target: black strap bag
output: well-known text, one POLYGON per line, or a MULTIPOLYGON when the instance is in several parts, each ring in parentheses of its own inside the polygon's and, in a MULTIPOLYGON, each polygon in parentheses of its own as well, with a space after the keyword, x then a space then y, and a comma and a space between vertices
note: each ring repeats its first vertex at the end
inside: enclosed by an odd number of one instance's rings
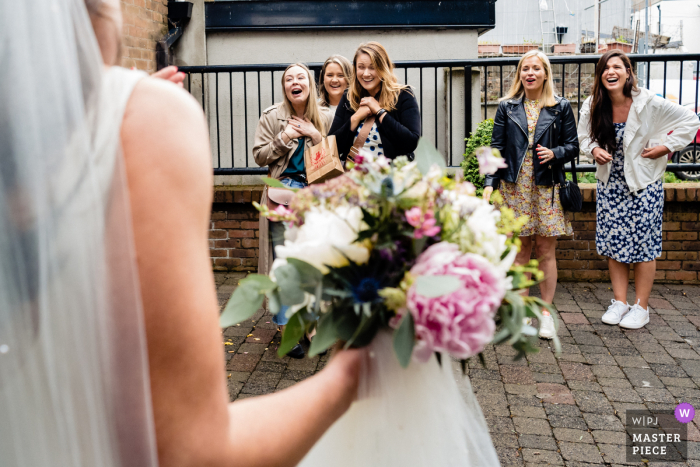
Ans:
POLYGON ((580 212, 582 209, 582 195, 577 182, 577 175, 574 161, 571 161, 571 165, 572 181, 566 180, 559 185, 559 193, 562 206, 565 211, 576 212, 580 212))

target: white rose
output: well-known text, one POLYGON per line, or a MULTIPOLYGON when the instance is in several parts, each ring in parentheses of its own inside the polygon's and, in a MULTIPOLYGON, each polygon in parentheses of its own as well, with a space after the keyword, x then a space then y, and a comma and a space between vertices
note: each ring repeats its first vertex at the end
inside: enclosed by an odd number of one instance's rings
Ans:
POLYGON ((369 258, 369 251, 365 246, 355 243, 358 233, 363 227, 362 212, 359 207, 340 206, 332 210, 316 208, 306 213, 304 224, 297 228, 292 229, 285 234, 285 244, 276 247, 277 258, 295 258, 306 262, 316 267, 325 274, 329 271, 327 266, 336 267, 342 267, 349 264, 348 258, 358 264, 366 263, 369 258))

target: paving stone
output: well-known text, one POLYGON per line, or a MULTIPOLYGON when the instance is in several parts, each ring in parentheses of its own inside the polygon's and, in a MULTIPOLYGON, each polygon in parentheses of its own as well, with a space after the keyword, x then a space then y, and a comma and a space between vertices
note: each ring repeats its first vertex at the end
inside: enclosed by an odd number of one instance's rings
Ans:
POLYGON ((626 368, 648 368, 649 364, 645 360, 638 356, 614 356, 615 359, 619 366, 626 368))
POLYGON ((697 386, 693 380, 686 376, 685 378, 672 377, 660 376, 660 379, 667 387, 672 386, 691 388, 697 388, 697 386))
POLYGON ((510 409, 511 416, 516 417, 536 418, 543 419, 547 418, 544 410, 542 407, 526 406, 511 406, 510 409))
POLYGON ((570 353, 568 354, 561 354, 559 358, 557 359, 561 362, 572 362, 583 363, 587 361, 585 356, 583 354, 579 353, 570 353))
POLYGON ((604 443, 611 444, 622 445, 626 444, 627 440, 627 434, 624 432, 611 431, 599 430, 595 430, 591 433, 596 443, 604 443))
POLYGON ((595 382, 587 381, 577 381, 568 381, 567 385, 568 385, 570 389, 575 390, 589 391, 602 392, 602 388, 599 383, 595 382))
POLYGON ((677 399, 680 399, 684 401, 692 399, 700 399, 700 390, 694 388, 690 388, 673 386, 674 387, 668 387, 668 391, 677 399))
POLYGON ((623 389, 632 389, 632 385, 630 383, 627 379, 617 378, 599 378, 598 380, 601 386, 606 387, 616 388, 623 389))
POLYGON ((514 384, 535 384, 534 380, 532 377, 531 370, 527 367, 522 367, 510 365, 501 366, 500 370, 502 377, 503 383, 514 384))
MULTIPOLYGON (((625 444, 597 444, 598 447, 606 463, 616 464, 625 465, 623 464, 635 465, 631 463, 627 464, 626 457, 626 448, 625 444)), ((656 466, 659 464, 655 463, 653 464, 656 466)))
POLYGON ((647 407, 642 403, 615 402, 612 403, 614 410, 614 415, 617 415, 623 422, 625 419, 625 415, 629 410, 640 411, 647 411, 647 407))
POLYGON ((504 447, 496 447, 496 451, 498 455, 500 464, 502 467, 521 466, 523 465, 522 457, 519 450, 515 448, 504 447))
POLYGON ((554 428, 553 431, 555 438, 559 441, 593 444, 594 440, 589 432, 585 430, 581 430, 565 428, 554 428))
POLYGON ((518 448, 518 437, 516 434, 496 433, 491 433, 491 439, 495 447, 503 447, 518 448))
POLYGON ((620 368, 615 366, 609 365, 592 365, 590 368, 592 372, 596 377, 601 378, 624 378, 625 375, 620 368))
POLYGON ((609 413, 607 414, 584 413, 583 417, 586 423, 591 430, 621 431, 625 431, 622 423, 616 416, 609 413))
POLYGON ((564 465, 561 455, 556 452, 547 450, 524 448, 522 451, 523 458, 526 463, 537 463, 547 465, 564 465))
POLYGON ((628 389, 618 388, 604 387, 604 392, 607 397, 609 401, 626 402, 635 403, 642 402, 642 400, 637 393, 632 388, 628 389))
POLYGON ((548 419, 550 424, 552 428, 565 428, 581 430, 587 430, 587 425, 584 418, 578 417, 559 415, 550 415, 548 419))
POLYGON ((226 362, 226 370, 232 371, 249 372, 254 371, 259 361, 260 361, 261 355, 257 354, 235 354, 230 361, 226 362))
POLYGON ((282 373, 286 367, 286 362, 279 360, 281 361, 260 361, 255 369, 257 371, 262 371, 282 373))
POLYGON ((678 362, 688 375, 694 377, 700 377, 700 362, 695 360, 687 360, 679 359, 678 362))
POLYGON ((535 363, 531 363, 529 366, 534 375, 536 373, 557 374, 561 374, 561 371, 555 360, 555 364, 535 363))
POLYGON ((285 389, 292 386, 297 383, 297 381, 285 379, 281 379, 277 385, 276 390, 280 390, 285 389))
POLYGON ((589 366, 584 364, 574 363, 560 362, 560 367, 564 376, 565 380, 576 380, 595 381, 595 378, 591 371, 589 366))
POLYGON ((693 350, 687 349, 681 349, 667 348, 667 351, 672 358, 691 360, 700 360, 700 355, 693 350))
POLYGON ((283 378, 287 379, 291 379, 297 381, 301 381, 313 375, 313 371, 293 370, 287 368, 283 374, 283 378))
POLYGON ((494 433, 503 433, 512 434, 515 430, 513 422, 510 417, 503 417, 491 416, 485 415, 487 425, 489 432, 494 433))
MULTIPOLYGON (((527 359, 531 364, 533 363, 552 364, 556 364, 556 359, 553 352, 547 351, 541 351, 535 354, 528 355, 527 359)), ((532 370, 535 371, 537 370, 532 370)))
POLYGON ((575 390, 571 392, 577 404, 583 412, 602 413, 608 413, 612 412, 612 408, 605 395, 597 392, 587 391, 579 391, 575 390))
POLYGON ((585 354, 586 362, 592 365, 613 365, 617 366, 618 364, 614 357, 612 355, 592 354, 585 354))
POLYGON ((643 400, 645 402, 673 403, 675 402, 675 399, 671 393, 667 389, 661 388, 636 388, 637 392, 643 400))
POLYGON ((496 370, 491 370, 480 368, 470 369, 469 375, 471 380, 484 379, 495 380, 500 381, 501 379, 500 371, 496 370))
POLYGON ((535 382, 538 383, 554 383, 565 384, 565 379, 561 374, 545 373, 533 373, 532 375, 535 382))
POLYGON ((564 384, 546 383, 539 383, 536 385, 537 389, 537 397, 541 399, 544 402, 555 404, 573 404, 575 403, 569 389, 564 384))
POLYGON ((544 403, 543 407, 548 416, 557 415, 561 416, 578 417, 580 418, 582 415, 579 408, 574 405, 562 405, 556 404, 544 403))
POLYGON ((687 377, 686 372, 681 367, 674 364, 673 365, 659 364, 650 364, 651 369, 658 376, 672 377, 681 378, 687 377))
POLYGON ((630 382, 636 387, 647 387, 660 388, 665 387, 651 369, 637 368, 623 368, 623 370, 630 382))
POLYGON ((508 404, 512 406, 531 406, 540 407, 541 405, 540 399, 534 396, 522 395, 511 394, 507 394, 508 404))
MULTIPOLYGON (((487 393, 492 393, 496 392, 501 394, 505 394, 504 385, 500 381, 485 379, 472 379, 471 383, 474 393, 478 394, 482 392, 487 393)), ((470 377, 471 380, 471 374, 470 377)))
POLYGON ((569 460, 593 463, 601 463, 603 459, 597 447, 593 445, 578 443, 561 442, 559 444, 563 458, 569 460))
POLYGON ((572 332, 572 336, 577 344, 581 345, 604 346, 603 340, 598 336, 594 333, 590 332, 572 332))
POLYGON ((527 434, 521 434, 518 438, 518 442, 521 447, 526 448, 531 448, 554 451, 558 451, 558 447, 554 438, 550 436, 535 435, 527 434))
POLYGON ((537 418, 513 417, 513 423, 517 432, 528 435, 546 435, 551 433, 548 421, 537 418))

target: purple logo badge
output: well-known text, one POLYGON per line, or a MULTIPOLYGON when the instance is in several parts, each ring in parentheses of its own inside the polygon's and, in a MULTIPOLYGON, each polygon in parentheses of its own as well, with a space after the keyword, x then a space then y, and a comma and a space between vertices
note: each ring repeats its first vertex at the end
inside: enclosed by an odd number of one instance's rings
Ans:
POLYGON ((675 409, 675 416, 677 420, 681 423, 688 423, 694 419, 695 415, 695 411, 692 405, 688 403, 680 403, 675 409))

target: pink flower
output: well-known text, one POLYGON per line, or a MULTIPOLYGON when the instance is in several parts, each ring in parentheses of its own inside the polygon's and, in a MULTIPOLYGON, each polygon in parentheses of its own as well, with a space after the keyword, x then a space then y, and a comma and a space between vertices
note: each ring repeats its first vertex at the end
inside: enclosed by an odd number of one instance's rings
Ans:
POLYGON ((479 165, 479 171, 481 175, 490 174, 494 174, 498 169, 507 167, 507 164, 504 159, 500 156, 500 152, 489 147, 481 147, 476 150, 476 155, 479 165))
POLYGON ((433 352, 446 352, 456 358, 465 359, 477 354, 492 340, 495 329, 494 316, 506 292, 505 274, 492 266, 486 259, 472 253, 462 254, 456 244, 441 242, 430 247, 421 254, 410 272, 413 276, 436 275, 448 275, 457 277, 463 286, 452 293, 433 298, 429 298, 418 294, 414 284, 407 292, 407 308, 413 315, 417 340, 413 356, 420 361, 427 361, 433 352))
POLYGON ((293 211, 289 210, 286 206, 280 204, 273 212, 278 215, 281 216, 293 215, 293 211))
POLYGON ((414 232, 414 238, 419 239, 423 237, 423 236, 430 237, 437 235, 441 230, 441 226, 436 226, 436 220, 432 211, 433 210, 428 210, 424 215, 421 208, 416 206, 405 212, 407 222, 412 226, 416 228, 414 232))

